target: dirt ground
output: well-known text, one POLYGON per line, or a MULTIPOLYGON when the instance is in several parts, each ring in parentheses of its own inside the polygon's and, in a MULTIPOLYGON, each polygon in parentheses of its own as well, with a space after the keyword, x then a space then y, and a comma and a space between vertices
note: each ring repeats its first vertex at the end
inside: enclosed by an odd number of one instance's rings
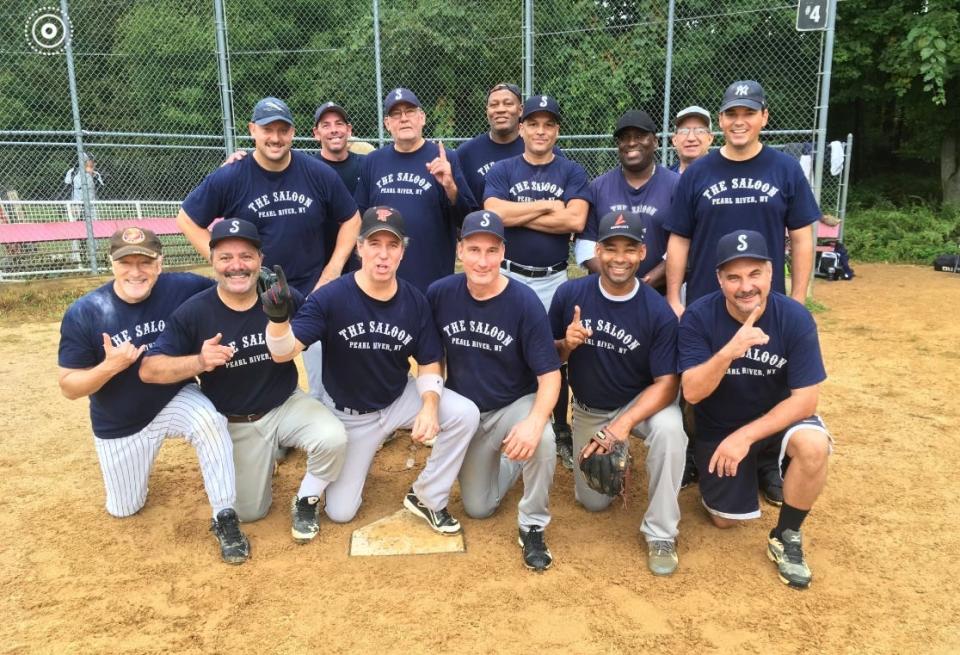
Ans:
MULTIPOLYGON (((103 489, 88 424, 87 401, 65 401, 56 385, 57 322, 0 326, 0 375, 4 389, 0 413, 0 632, 0 651, 13 653, 110 652, 405 652, 547 652, 944 653, 960 651, 960 603, 953 570, 960 547, 956 462, 960 460, 960 320, 960 277, 919 267, 859 264, 854 282, 816 282, 815 298, 827 308, 817 315, 829 377, 822 389, 820 410, 837 441, 826 490, 804 527, 805 546, 815 579, 809 591, 794 591, 781 584, 765 554, 765 535, 777 518, 772 507, 745 527, 721 532, 709 526, 695 489, 682 490, 678 573, 659 580, 649 575, 637 531, 646 501, 642 448, 638 445, 632 504, 590 516, 574 504, 571 473, 558 466, 547 539, 556 560, 553 569, 539 576, 523 568, 516 540, 516 488, 496 515, 485 522, 465 518, 456 487, 450 509, 465 524, 466 554, 352 559, 347 552, 351 530, 394 512, 416 471, 403 468, 412 448, 405 438, 388 444, 375 462, 359 518, 350 526, 324 522, 316 542, 302 547, 291 542, 287 506, 304 466, 302 456, 289 459, 275 479, 274 507, 266 519, 246 526, 254 558, 239 568, 220 564, 194 452, 177 439, 166 443, 157 462, 146 507, 133 518, 114 520, 103 510, 103 489)), ((423 465, 426 450, 413 449, 417 469, 423 465)))

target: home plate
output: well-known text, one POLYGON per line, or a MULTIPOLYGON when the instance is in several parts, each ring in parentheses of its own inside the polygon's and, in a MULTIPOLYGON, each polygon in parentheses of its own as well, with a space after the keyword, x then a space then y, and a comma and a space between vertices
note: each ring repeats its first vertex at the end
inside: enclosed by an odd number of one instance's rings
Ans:
POLYGON ((354 531, 351 539, 350 556, 361 556, 409 555, 443 553, 459 553, 465 551, 463 535, 445 536, 435 532, 425 524, 423 520, 416 517, 406 510, 402 509, 393 514, 354 531))

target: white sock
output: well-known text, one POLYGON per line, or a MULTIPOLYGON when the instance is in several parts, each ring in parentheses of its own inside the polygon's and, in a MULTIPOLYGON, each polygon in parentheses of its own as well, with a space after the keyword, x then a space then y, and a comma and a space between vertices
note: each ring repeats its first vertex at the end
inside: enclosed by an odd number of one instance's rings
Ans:
POLYGON ((298 498, 302 498, 306 497, 315 496, 319 497, 323 492, 328 484, 328 482, 317 477, 307 472, 302 480, 298 493, 298 498))

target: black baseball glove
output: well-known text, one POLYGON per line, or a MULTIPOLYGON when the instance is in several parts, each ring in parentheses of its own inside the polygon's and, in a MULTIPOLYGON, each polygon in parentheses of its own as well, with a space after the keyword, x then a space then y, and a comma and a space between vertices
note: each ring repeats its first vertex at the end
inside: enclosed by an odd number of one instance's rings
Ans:
POLYGON ((632 464, 632 458, 629 452, 627 441, 616 440, 601 428, 591 439, 600 447, 589 456, 584 458, 582 450, 579 456, 579 466, 590 488, 607 496, 622 496, 626 502, 625 496, 632 464))
POLYGON ((268 269, 262 268, 258 280, 258 289, 263 309, 270 321, 281 323, 288 320, 293 312, 293 298, 282 268, 278 265, 274 265, 272 274, 268 269))

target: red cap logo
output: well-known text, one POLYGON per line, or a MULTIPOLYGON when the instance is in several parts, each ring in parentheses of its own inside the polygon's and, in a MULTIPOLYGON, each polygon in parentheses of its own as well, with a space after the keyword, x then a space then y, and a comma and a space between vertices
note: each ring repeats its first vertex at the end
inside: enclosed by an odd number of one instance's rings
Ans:
POLYGON ((623 215, 624 214, 619 214, 614 224, 616 226, 625 225, 626 223, 625 219, 623 215))
POLYGON ((376 213, 377 219, 383 222, 386 222, 388 218, 393 214, 392 210, 385 208, 377 208, 376 213))
POLYGON ((121 236, 122 242, 130 244, 138 244, 143 242, 146 238, 146 236, 141 229, 135 227, 131 227, 124 230, 121 236))

